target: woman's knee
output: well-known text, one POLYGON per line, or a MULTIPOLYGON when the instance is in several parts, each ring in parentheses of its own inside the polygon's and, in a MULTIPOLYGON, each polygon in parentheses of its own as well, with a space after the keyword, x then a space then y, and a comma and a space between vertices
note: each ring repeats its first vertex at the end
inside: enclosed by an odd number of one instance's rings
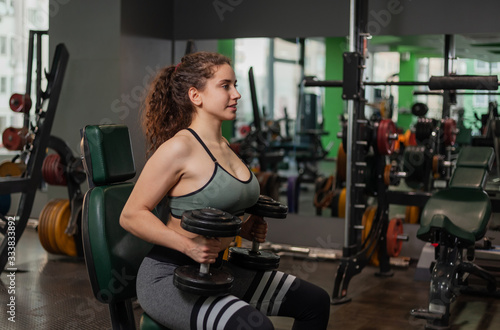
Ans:
POLYGON ((259 311, 249 306, 247 306, 237 311, 230 319, 224 329, 239 330, 274 330, 274 326, 269 318, 265 315, 259 311))

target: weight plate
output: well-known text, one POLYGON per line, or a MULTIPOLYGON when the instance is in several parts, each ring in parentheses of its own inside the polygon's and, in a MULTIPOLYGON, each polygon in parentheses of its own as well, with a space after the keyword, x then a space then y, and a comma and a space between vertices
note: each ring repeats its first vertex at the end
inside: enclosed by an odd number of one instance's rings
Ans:
POLYGON ((245 210, 246 214, 247 213, 264 217, 277 218, 286 218, 288 211, 288 207, 273 199, 269 197, 264 195, 260 195, 259 199, 256 204, 245 210))
POLYGON ((62 252, 59 248, 57 244, 56 229, 55 231, 57 216, 60 210, 61 206, 64 202, 65 201, 61 199, 57 199, 49 215, 49 219, 47 223, 47 235, 49 244, 54 252, 52 253, 58 254, 62 254, 62 252))
POLYGON ((49 238, 49 227, 50 217, 52 212, 56 206, 57 200, 52 200, 44 206, 41 212, 39 217, 38 228, 38 234, 40 242, 42 246, 47 252, 55 254, 59 252, 51 245, 49 238))
POLYGON ((448 118, 443 121, 443 141, 445 146, 451 146, 455 144, 456 138, 456 131, 457 125, 455 120, 450 118, 448 118))
MULTIPOLYGON (((369 234, 372 226, 374 218, 376 214, 377 206, 368 206, 365 211, 362 218, 362 224, 363 228, 362 235, 362 242, 364 242, 369 238, 369 234)), ((368 249, 366 253, 367 257, 371 256, 369 262, 374 266, 379 266, 378 254, 377 247, 378 244, 374 244, 368 249)))
POLYGON ((441 173, 440 172, 441 165, 444 158, 444 156, 440 155, 434 155, 432 158, 432 172, 435 178, 439 178, 441 173))
POLYGON ((9 161, 5 161, 1 163, 0 164, 0 177, 19 177, 24 173, 26 166, 25 164, 17 163, 9 161))
POLYGON ((45 182, 51 185, 65 186, 67 183, 64 167, 61 161, 59 154, 50 154, 45 157, 42 167, 42 175, 45 182))
POLYGON ((340 193, 338 201, 338 217, 341 218, 345 218, 346 197, 346 188, 343 188, 340 193))
POLYGON ((428 106, 425 104, 420 102, 418 103, 413 104, 411 110, 412 114, 418 117, 422 117, 426 115, 428 111, 428 106))
POLYGON ((271 270, 279 268, 280 257, 274 253, 267 251, 263 251, 253 252, 249 249, 243 248, 233 247, 229 249, 229 256, 228 260, 232 263, 241 267, 244 268, 256 270, 271 270))
POLYGON ((419 207, 415 206, 408 206, 406 207, 405 216, 405 221, 406 223, 415 224, 419 223, 420 211, 419 207))
POLYGON ((232 287, 232 284, 234 280, 233 276, 228 272, 222 269, 210 269, 209 274, 203 274, 199 272, 199 268, 192 266, 180 266, 175 269, 173 278, 175 286, 183 291, 194 294, 204 296, 211 296, 227 294, 232 287))
POLYGON ((77 252, 76 243, 74 237, 65 233, 65 229, 66 229, 70 219, 71 215, 70 203, 69 200, 64 200, 58 204, 58 208, 55 219, 55 227, 54 229, 55 233, 56 243, 58 250, 64 254, 71 256, 77 256, 77 252))
POLYGON ((377 149, 379 154, 384 155, 391 155, 394 150, 395 140, 391 139, 389 135, 396 133, 396 127, 393 121, 389 119, 384 119, 380 121, 377 131, 377 149))
POLYGON ((390 164, 386 164, 384 168, 384 172, 383 179, 385 185, 388 186, 390 185, 391 181, 391 173, 392 165, 390 164))
POLYGON ((399 238, 397 236, 403 234, 403 223, 402 219, 398 218, 394 218, 389 221, 387 232, 386 239, 387 252, 389 257, 396 257, 400 254, 402 247, 402 241, 397 239, 399 238))
POLYGON ((241 227, 241 219, 226 212, 213 208, 206 208, 202 209, 186 211, 182 214, 181 227, 186 230, 193 233, 208 237, 229 237, 238 235, 241 227))
POLYGON ((27 141, 27 129, 22 128, 7 127, 3 132, 2 137, 2 141, 5 148, 12 151, 19 151, 23 149, 27 141))
POLYGON ((51 244, 49 238, 49 227, 51 214, 55 206, 55 200, 51 201, 45 206, 39 219, 39 237, 42 245, 47 252, 51 253, 56 254, 57 252, 51 244))
POLYGON ((28 112, 30 109, 32 104, 30 96, 27 94, 23 94, 15 93, 10 97, 9 104, 11 110, 15 112, 28 112))

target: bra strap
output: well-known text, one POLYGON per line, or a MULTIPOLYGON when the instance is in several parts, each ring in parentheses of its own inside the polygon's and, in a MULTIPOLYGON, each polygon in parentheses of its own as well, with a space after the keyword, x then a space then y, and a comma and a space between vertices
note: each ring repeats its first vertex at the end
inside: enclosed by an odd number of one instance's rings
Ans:
POLYGON ((199 142, 203 147, 214 162, 217 162, 216 158, 213 155, 205 144, 199 136, 193 129, 189 128, 186 129, 191 132, 193 135, 199 142))

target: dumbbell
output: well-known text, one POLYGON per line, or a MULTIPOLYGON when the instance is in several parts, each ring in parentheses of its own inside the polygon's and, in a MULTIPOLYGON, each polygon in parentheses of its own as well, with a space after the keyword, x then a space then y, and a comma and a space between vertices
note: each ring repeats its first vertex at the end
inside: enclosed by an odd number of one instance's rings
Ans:
MULTIPOLYGON (((250 249, 238 247, 233 247, 229 249, 228 261, 241 267, 256 270, 270 270, 278 268, 280 260, 279 256, 272 252, 260 250, 260 243, 255 240, 252 243, 252 248, 250 249)), ((245 210, 246 213, 264 217, 285 219, 288 211, 288 207, 267 196, 261 195, 257 203, 245 210)))
MULTIPOLYGON (((199 268, 193 265, 182 266, 175 268, 173 280, 176 287, 186 292, 204 296, 209 296, 222 295, 228 293, 232 286, 233 280, 233 276, 228 272, 222 269, 210 269, 210 263, 201 263, 199 268)), ((181 218, 181 227, 187 231, 207 237, 230 237, 239 235, 241 227, 241 220, 237 217, 218 209, 212 208, 205 208, 184 212, 181 218)))

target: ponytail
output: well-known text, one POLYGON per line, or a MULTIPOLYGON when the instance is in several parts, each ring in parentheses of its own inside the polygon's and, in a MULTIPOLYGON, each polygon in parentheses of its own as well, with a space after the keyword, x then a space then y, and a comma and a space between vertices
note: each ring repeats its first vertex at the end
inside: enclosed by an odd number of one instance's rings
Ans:
POLYGON ((195 87, 199 90, 203 90, 207 80, 213 76, 215 67, 224 64, 230 64, 230 59, 217 53, 201 52, 185 55, 179 64, 166 67, 161 69, 153 81, 145 101, 143 113, 142 124, 148 146, 147 153, 148 157, 157 150, 160 145, 172 137, 181 130, 187 128, 191 124, 195 109, 188 96, 188 92, 191 87, 195 87))

